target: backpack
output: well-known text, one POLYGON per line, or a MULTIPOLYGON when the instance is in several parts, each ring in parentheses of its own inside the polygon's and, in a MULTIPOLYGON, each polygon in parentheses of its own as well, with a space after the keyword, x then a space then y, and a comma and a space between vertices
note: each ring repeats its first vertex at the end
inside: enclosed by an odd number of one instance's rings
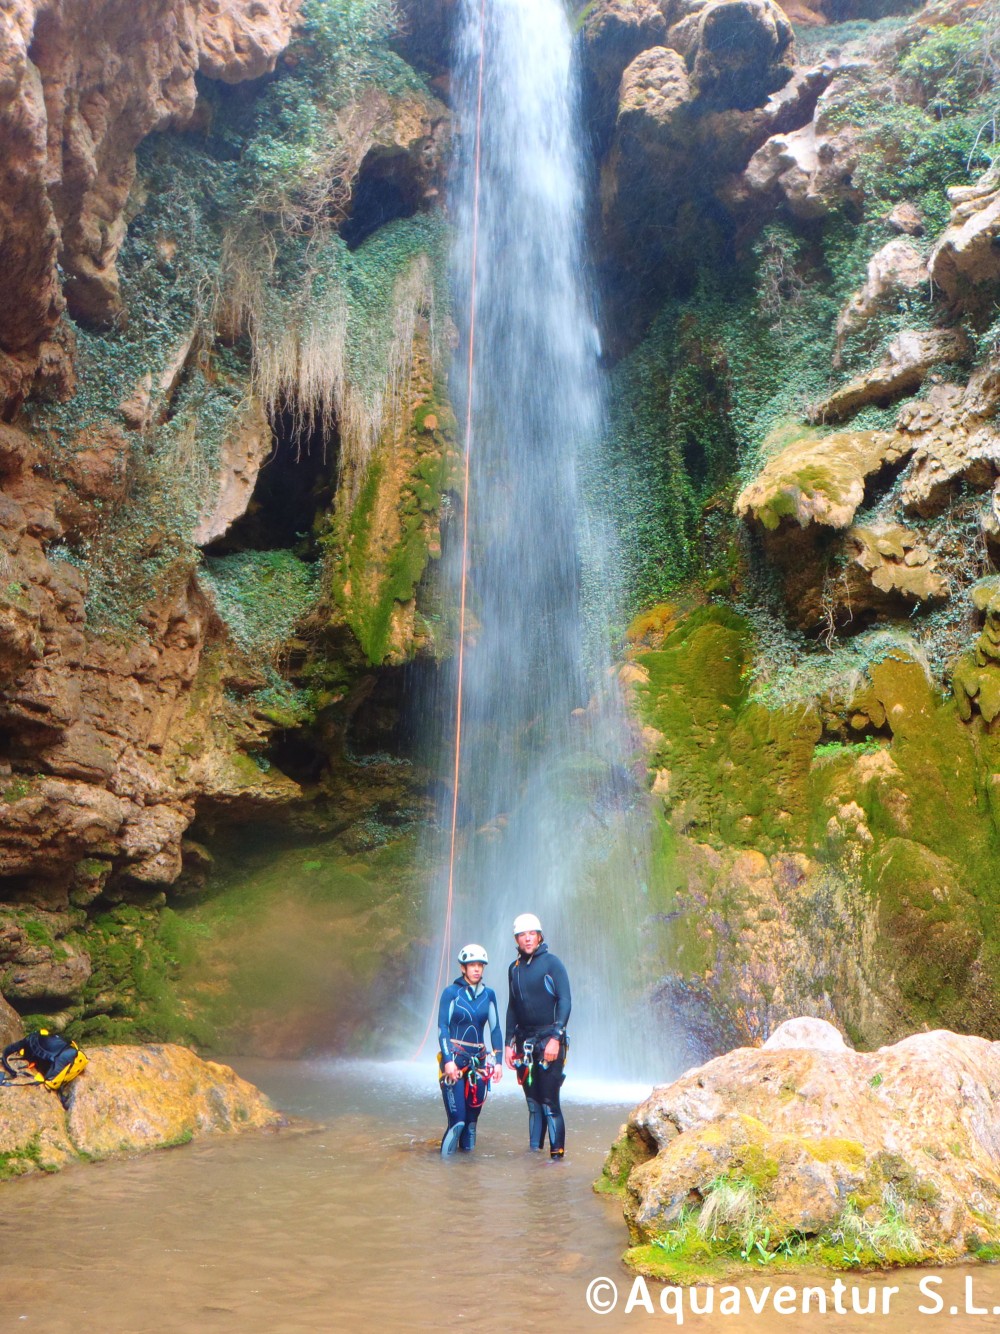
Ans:
POLYGON ((0 1077, 0 1083, 7 1084, 41 1083, 50 1090, 59 1091, 88 1065, 88 1059, 75 1043, 45 1029, 41 1029, 9 1045, 0 1057, 5 1074, 0 1077))

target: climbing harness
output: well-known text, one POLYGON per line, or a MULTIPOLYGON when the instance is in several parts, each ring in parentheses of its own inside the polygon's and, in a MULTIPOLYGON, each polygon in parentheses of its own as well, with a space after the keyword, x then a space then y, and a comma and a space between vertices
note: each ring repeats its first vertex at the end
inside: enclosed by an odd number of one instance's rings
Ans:
POLYGON ((75 1043, 45 1029, 41 1029, 9 1045, 0 1056, 4 1072, 0 1075, 0 1086, 23 1087, 40 1083, 50 1090, 59 1092, 87 1066, 88 1059, 75 1043))
MULTIPOLYGON (((465 464, 463 488, 463 522, 458 635, 454 754, 448 880, 443 935, 434 994, 440 994, 450 947, 454 891, 462 738, 464 671, 469 559, 469 512, 475 355, 476 305, 481 178, 483 99, 485 56, 486 0, 480 0, 480 40, 477 84, 474 158, 469 326, 467 365, 467 396, 465 420, 465 464)), ((426 1030, 414 1056, 414 1060, 423 1049, 434 1024, 435 1013, 432 1006, 426 1030)))
MULTIPOLYGON (((452 1045, 470 1049, 456 1054, 455 1062, 457 1066, 461 1060, 459 1080, 464 1078, 468 1083, 468 1106, 473 1107, 481 1107, 485 1099, 485 1091, 494 1077, 497 1066, 484 1044, 478 1044, 450 1038, 452 1045)), ((438 1056, 439 1070, 439 1082, 446 1084, 453 1084, 459 1081, 444 1074, 444 1057, 439 1052, 438 1056)))
MULTIPOLYGON (((541 1050, 536 1063, 535 1055, 536 1042, 541 1042, 541 1039, 527 1038, 522 1042, 520 1055, 515 1054, 513 1062, 516 1071, 518 1084, 523 1087, 530 1087, 532 1082, 532 1071, 535 1063, 543 1070, 548 1070, 550 1063, 544 1056, 545 1043, 541 1043, 541 1050)), ((569 1044, 568 1035, 564 1034, 560 1040, 560 1055, 565 1063, 568 1057, 568 1050, 569 1044)))

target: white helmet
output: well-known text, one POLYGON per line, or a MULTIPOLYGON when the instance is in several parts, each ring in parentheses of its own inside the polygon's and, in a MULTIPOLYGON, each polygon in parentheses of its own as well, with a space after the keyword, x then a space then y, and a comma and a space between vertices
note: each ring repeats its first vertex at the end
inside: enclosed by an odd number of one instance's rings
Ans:
POLYGON ((539 919, 536 915, 529 913, 522 913, 515 918, 513 924, 513 934, 516 936, 524 932, 533 931, 542 934, 542 927, 539 919))
POLYGON ((484 965, 488 964, 488 956, 485 948, 478 944, 466 944, 459 950, 457 958, 460 965, 464 965, 472 963, 480 963, 484 965))

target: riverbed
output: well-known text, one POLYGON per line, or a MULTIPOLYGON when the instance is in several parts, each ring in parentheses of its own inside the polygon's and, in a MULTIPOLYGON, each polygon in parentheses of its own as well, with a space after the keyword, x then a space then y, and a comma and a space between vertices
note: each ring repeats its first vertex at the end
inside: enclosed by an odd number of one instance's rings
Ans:
POLYGON ((567 1080, 568 1154, 561 1164, 527 1152, 523 1099, 508 1076, 483 1111, 477 1153, 442 1162, 436 1151, 444 1116, 431 1070, 410 1065, 239 1061, 237 1067, 301 1122, 288 1132, 198 1143, 141 1157, 71 1169, 58 1176, 29 1178, 2 1186, 0 1218, 0 1334, 29 1329, 45 1334, 161 1334, 220 1331, 249 1334, 473 1328, 487 1332, 676 1329, 678 1300, 686 1329, 771 1332, 878 1330, 880 1334, 944 1327, 952 1334, 995 1326, 994 1305, 1000 1306, 1000 1272, 987 1268, 891 1276, 845 1275, 838 1295, 832 1274, 799 1280, 774 1304, 785 1279, 764 1270, 738 1284, 740 1314, 727 1314, 721 1284, 710 1294, 679 1299, 650 1284, 638 1290, 619 1258, 628 1241, 618 1202, 592 1193, 606 1149, 642 1089, 567 1080), (618 1288, 615 1310, 594 1315, 587 1301, 608 1305, 612 1294, 603 1277, 618 1288), (816 1292, 803 1314, 803 1287, 823 1291, 825 1315, 816 1292))

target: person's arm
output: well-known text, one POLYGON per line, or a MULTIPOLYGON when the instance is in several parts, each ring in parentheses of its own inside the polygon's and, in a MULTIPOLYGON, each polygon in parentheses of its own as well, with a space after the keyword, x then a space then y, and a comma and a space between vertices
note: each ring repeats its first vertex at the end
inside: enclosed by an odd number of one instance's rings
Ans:
POLYGON ((455 1003, 453 989, 450 985, 443 991, 439 1005, 438 1026, 439 1043, 442 1059, 443 1073, 447 1079, 454 1081, 460 1074, 455 1064, 450 1039, 450 1025, 455 1003))
POLYGON ((554 1024, 558 1036, 563 1037, 571 1012, 571 990, 567 971, 561 961, 553 958, 551 968, 548 970, 554 984, 555 992, 554 1024))
POLYGON ((484 1041, 488 1041, 491 1046, 494 1059, 494 1080, 502 1079, 503 1061, 503 1042, 499 1021, 498 1006, 495 993, 489 990, 489 1007, 484 1041))
POLYGON ((514 1070, 514 1041, 517 1023, 512 1001, 512 993, 514 964, 510 964, 508 971, 508 1002, 505 1021, 504 1061, 508 1068, 514 1070))
POLYGON ((548 1035, 543 1055, 546 1062, 558 1059, 571 1010, 571 994, 568 974, 563 964, 557 957, 550 956, 545 978, 546 988, 554 998, 553 1025, 548 1035))

